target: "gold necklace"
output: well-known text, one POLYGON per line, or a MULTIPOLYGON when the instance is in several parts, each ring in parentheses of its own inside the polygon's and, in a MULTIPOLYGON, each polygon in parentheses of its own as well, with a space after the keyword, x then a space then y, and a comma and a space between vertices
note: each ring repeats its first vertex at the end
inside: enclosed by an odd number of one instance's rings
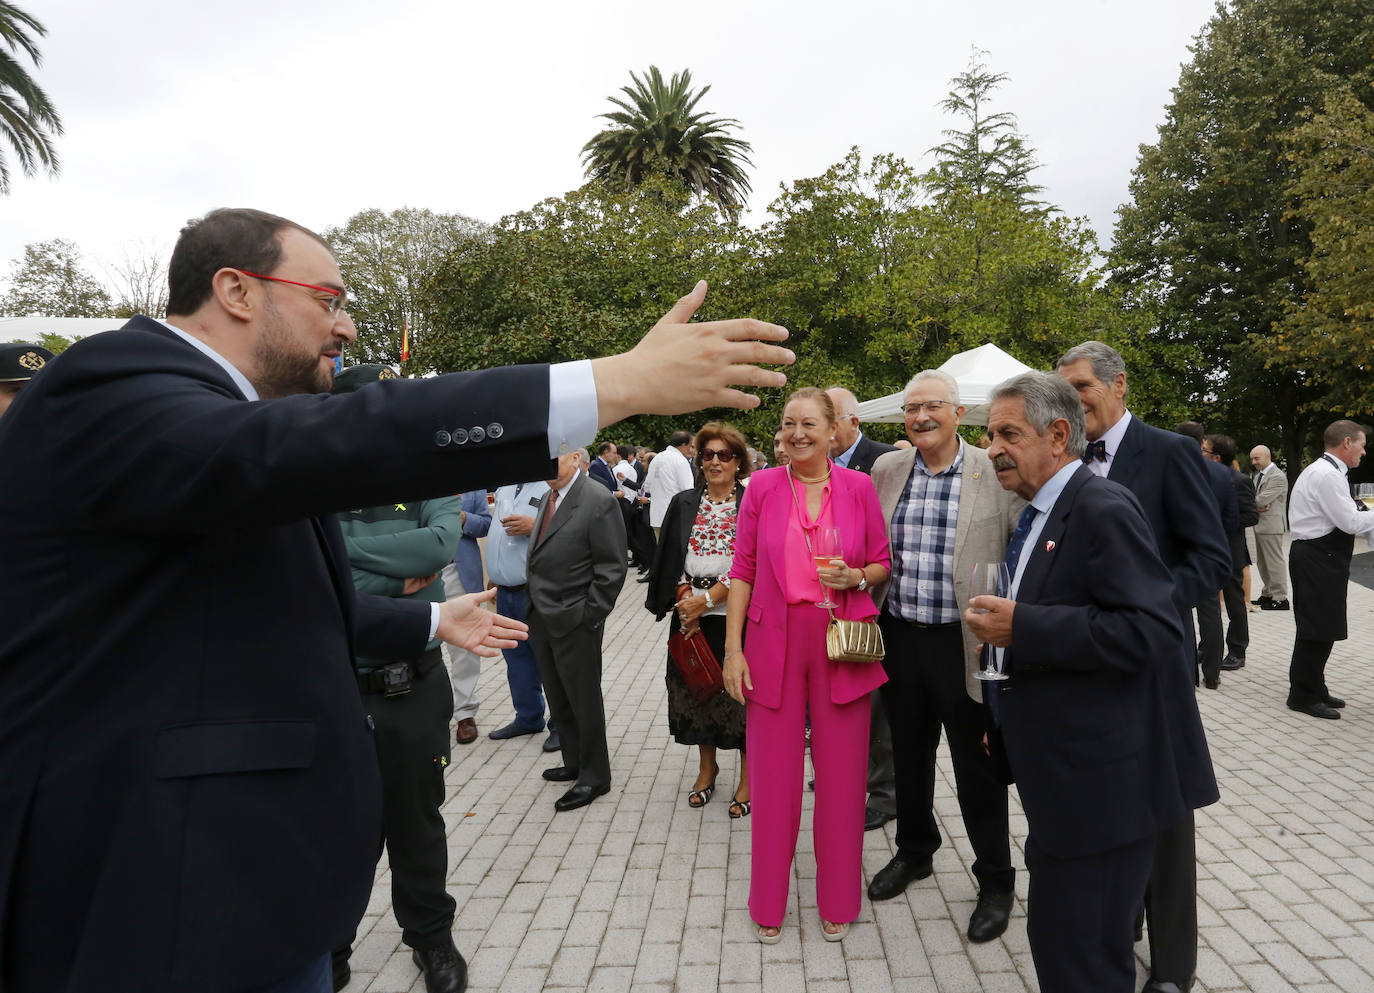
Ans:
POLYGON ((826 473, 822 476, 811 478, 805 477, 793 471, 789 465, 789 472, 798 480, 806 484, 811 484, 823 482, 829 480, 831 476, 831 472, 828 465, 826 473))

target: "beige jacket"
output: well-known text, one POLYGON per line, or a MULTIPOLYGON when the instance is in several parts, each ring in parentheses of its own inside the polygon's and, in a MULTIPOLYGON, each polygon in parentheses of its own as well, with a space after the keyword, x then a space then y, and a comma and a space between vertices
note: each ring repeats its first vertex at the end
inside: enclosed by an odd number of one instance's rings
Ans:
MULTIPOLYGON (((953 575, 955 598, 961 610, 967 607, 972 571, 976 563, 1002 561, 1006 543, 1026 502, 1001 487, 985 452, 961 440, 963 461, 954 551, 953 575)), ((883 454, 874 464, 872 476, 890 536, 893 516, 914 467, 917 452, 915 448, 883 454)), ((982 702, 981 682, 974 675, 979 666, 976 641, 966 624, 961 623, 965 650, 966 689, 972 699, 982 702)), ((885 607, 889 581, 874 587, 873 596, 880 609, 885 607)), ((894 554, 892 566, 894 572, 903 567, 894 554)))

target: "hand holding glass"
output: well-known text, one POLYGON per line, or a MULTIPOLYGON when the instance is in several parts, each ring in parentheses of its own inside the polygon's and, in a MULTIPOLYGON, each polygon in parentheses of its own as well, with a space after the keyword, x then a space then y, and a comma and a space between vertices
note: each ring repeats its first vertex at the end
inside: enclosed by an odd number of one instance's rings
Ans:
MULTIPOLYGON (((980 596, 990 596, 1007 597, 1010 591, 1010 574, 1004 561, 994 563, 980 563, 975 565, 970 583, 970 599, 980 596)), ((983 667, 974 675, 981 680, 1001 680, 1009 678, 997 668, 996 651, 992 646, 985 643, 982 647, 983 667)), ((969 608, 979 613, 987 613, 986 609, 973 607, 969 608)))
MULTIPOLYGON (((812 552, 818 570, 831 567, 832 559, 844 559, 839 528, 835 527, 820 527, 813 538, 812 552)), ((831 601, 829 588, 822 585, 822 600, 815 603, 820 608, 831 609, 839 605, 831 601)))

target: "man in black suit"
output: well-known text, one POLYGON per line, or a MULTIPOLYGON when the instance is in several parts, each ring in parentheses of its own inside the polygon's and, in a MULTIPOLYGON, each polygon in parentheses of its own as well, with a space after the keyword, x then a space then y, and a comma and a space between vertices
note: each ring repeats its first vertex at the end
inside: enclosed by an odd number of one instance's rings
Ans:
POLYGON ((1085 418, 1088 468, 1131 490, 1148 520, 1160 556, 1173 578, 1173 601, 1185 635, 1174 660, 1186 679, 1165 681, 1170 745, 1179 759, 1186 810, 1181 821, 1159 833, 1146 903, 1150 934, 1151 977, 1142 993, 1173 993, 1190 989, 1195 975, 1197 950, 1195 841, 1192 810, 1215 801, 1219 795, 1192 684, 1196 663, 1191 609, 1205 596, 1219 590, 1230 567, 1230 557, 1215 502, 1211 496, 1199 448, 1181 436, 1146 425, 1126 410, 1127 377, 1124 363, 1114 348, 1091 340, 1072 349, 1059 360, 1056 372, 1077 390, 1085 418))
POLYGON ((1246 475, 1233 466, 1236 455, 1236 443, 1229 435, 1211 434, 1204 438, 1202 450, 1205 459, 1224 468, 1230 479, 1238 510, 1238 516, 1234 530, 1228 530, 1232 567, 1222 591, 1228 622, 1225 638, 1226 654, 1220 665, 1221 670, 1234 671, 1244 667, 1249 638, 1247 607, 1244 588, 1244 571, 1249 561, 1245 530, 1258 524, 1259 514, 1254 485, 1246 475))
POLYGON ((224 209, 187 225, 171 255, 168 322, 142 318, 71 346, 21 393, 0 425, 0 539, 8 564, 0 573, 0 987, 11 993, 103 991, 118 987, 149 993, 327 989, 329 950, 346 940, 366 907, 381 839, 377 757, 351 665, 353 656, 417 659, 432 635, 492 656, 524 631, 480 607, 488 593, 435 605, 355 595, 334 510, 444 494, 548 472, 554 454, 635 410, 678 414, 694 407, 751 403, 731 382, 778 385, 779 375, 730 363, 789 360, 784 351, 743 338, 780 338, 784 331, 754 322, 684 325, 705 293, 700 283, 630 353, 562 367, 537 366, 373 384, 345 397, 304 396, 328 391, 339 349, 356 337, 338 267, 322 239, 288 220, 256 211, 224 209), (647 389, 659 367, 672 368, 678 391, 647 389))
MULTIPOLYGON (((1234 547, 1231 535, 1240 528, 1240 504, 1229 466, 1223 466, 1210 458, 1208 444, 1205 440, 1203 425, 1195 421, 1183 421, 1176 426, 1175 431, 1196 443, 1204 457, 1203 465, 1214 501, 1219 513, 1223 534, 1227 538, 1229 555, 1234 547)), ((1203 596, 1196 605, 1197 629, 1196 667, 1201 677, 1201 684, 1209 689, 1219 689, 1224 643, 1221 610, 1221 588, 1214 593, 1203 596)))
POLYGON ((1007 547, 1011 597, 974 597, 964 618, 977 637, 998 650, 1005 681, 986 683, 994 729, 989 742, 1013 774, 1027 817, 1026 865, 1030 875, 1027 932, 1041 990, 1057 993, 1133 993, 1135 986, 1132 923, 1148 882, 1156 834, 1178 822, 1189 808, 1183 794, 1179 765, 1187 759, 1157 744, 1168 739, 1170 683, 1181 684, 1171 692, 1192 692, 1187 675, 1178 664, 1182 634, 1171 579, 1138 503, 1126 489, 1096 476, 1079 461, 1085 445, 1083 413, 1073 389, 1051 373, 1026 373, 996 387, 990 399, 988 453, 1001 484, 1029 502, 1007 547))
MULTIPOLYGON (((879 690, 871 694, 870 751, 867 778, 868 797, 865 814, 865 830, 876 830, 897 817, 897 806, 893 749, 887 714, 879 690)), ((835 385, 825 391, 832 401, 836 419, 829 452, 836 464, 871 475, 873 465, 879 456, 896 450, 894 446, 869 439, 860 431, 857 399, 852 391, 835 385)))
POLYGON ((615 493, 620 487, 611 469, 618 463, 620 457, 617 447, 613 442, 604 442, 599 446, 597 458, 591 460, 588 470, 588 475, 606 487, 610 492, 615 493))
POLYGON ((584 806, 610 790, 610 769, 601 683, 604 621, 614 606, 626 574, 624 525, 612 495, 582 478, 578 451, 560 457, 557 474, 539 505, 528 550, 527 571, 532 642, 550 712, 559 729, 563 765, 546 770, 542 776, 551 782, 576 782, 555 804, 555 810, 565 811, 584 806))

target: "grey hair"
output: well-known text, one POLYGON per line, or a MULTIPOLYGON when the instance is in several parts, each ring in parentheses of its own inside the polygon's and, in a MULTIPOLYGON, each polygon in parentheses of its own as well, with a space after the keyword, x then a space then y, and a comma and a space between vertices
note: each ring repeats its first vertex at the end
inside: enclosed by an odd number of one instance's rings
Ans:
POLYGON ((1001 383, 992 392, 989 398, 990 404, 1006 398, 1023 398, 1026 419, 1039 435, 1043 435, 1053 421, 1064 418, 1069 424, 1069 437, 1065 452, 1071 456, 1082 457, 1086 447, 1086 433, 1083 409, 1076 391, 1066 380, 1054 374, 1034 371, 1016 376, 1001 383))
POLYGON ((935 380, 946 387, 949 402, 956 407, 961 404, 958 383, 950 374, 937 369, 926 369, 917 373, 907 384, 903 391, 903 398, 922 381, 935 380))
POLYGON ((1121 356, 1116 350, 1102 342, 1090 339, 1070 349, 1057 362, 1056 369, 1060 369, 1084 359, 1088 360, 1093 370, 1094 375, 1102 384, 1110 384, 1118 375, 1126 373, 1125 364, 1121 356))
POLYGON ((851 389, 837 385, 828 387, 824 390, 831 398, 837 420, 844 417, 858 417, 858 399, 851 389), (839 401, 835 395, 839 393, 839 401))

